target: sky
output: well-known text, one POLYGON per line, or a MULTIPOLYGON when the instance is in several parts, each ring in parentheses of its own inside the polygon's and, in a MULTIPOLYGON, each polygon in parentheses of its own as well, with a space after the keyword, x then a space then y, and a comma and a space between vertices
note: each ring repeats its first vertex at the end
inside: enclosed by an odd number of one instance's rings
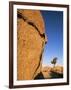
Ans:
POLYGON ((51 60, 55 57, 57 57, 58 58, 57 63, 61 65, 63 65, 63 11, 41 11, 41 13, 45 23, 45 31, 47 38, 48 36, 48 41, 46 45, 45 46, 45 47, 42 59, 43 61, 43 65, 51 65, 51 60))

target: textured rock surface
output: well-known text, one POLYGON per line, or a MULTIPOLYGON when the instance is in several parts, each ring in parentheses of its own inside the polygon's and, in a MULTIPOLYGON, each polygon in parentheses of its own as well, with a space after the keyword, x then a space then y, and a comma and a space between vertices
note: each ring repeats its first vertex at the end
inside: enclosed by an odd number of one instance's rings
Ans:
POLYGON ((54 67, 54 68, 50 66, 46 66, 42 68, 42 73, 45 79, 56 78, 63 78, 63 66, 58 65, 54 67))
POLYGON ((18 12, 17 27, 17 79, 20 80, 28 80, 33 79, 41 72, 42 62, 42 54, 45 43, 45 35, 44 22, 42 17, 40 11, 28 10, 18 10, 17 14, 18 12))
POLYGON ((46 67, 48 66, 42 68, 42 73, 45 79, 47 79, 51 78, 51 74, 50 76, 52 67, 46 67))

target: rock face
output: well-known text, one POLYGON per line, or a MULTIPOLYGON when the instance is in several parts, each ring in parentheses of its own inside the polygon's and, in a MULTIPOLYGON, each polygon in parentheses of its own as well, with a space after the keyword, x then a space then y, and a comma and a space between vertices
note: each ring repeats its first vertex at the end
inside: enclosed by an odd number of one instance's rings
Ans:
POLYGON ((42 68, 42 73, 45 79, 50 79, 51 77, 50 73, 51 75, 51 71, 52 67, 49 67, 47 66, 42 68))
POLYGON ((54 67, 54 68, 50 66, 48 66, 42 67, 42 73, 45 79, 58 78, 63 78, 63 66, 58 65, 54 67))
POLYGON ((35 78, 41 71, 42 63, 42 55, 46 39, 45 37, 45 33, 44 22, 41 14, 40 11, 34 10, 26 10, 18 9, 17 12, 17 80, 31 80, 35 78))

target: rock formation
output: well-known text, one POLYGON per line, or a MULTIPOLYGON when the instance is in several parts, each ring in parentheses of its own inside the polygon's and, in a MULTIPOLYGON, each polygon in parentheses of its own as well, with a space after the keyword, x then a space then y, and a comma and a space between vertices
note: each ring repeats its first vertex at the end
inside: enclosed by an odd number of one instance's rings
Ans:
POLYGON ((63 78, 63 66, 58 65, 54 67, 48 66, 42 67, 42 73, 45 79, 60 78, 63 78))
POLYGON ((42 16, 40 12, 41 11, 35 10, 28 10, 18 9, 17 12, 17 80, 31 80, 35 78, 40 72, 41 74, 42 60, 42 55, 44 47, 46 40, 45 32, 44 23, 42 16))

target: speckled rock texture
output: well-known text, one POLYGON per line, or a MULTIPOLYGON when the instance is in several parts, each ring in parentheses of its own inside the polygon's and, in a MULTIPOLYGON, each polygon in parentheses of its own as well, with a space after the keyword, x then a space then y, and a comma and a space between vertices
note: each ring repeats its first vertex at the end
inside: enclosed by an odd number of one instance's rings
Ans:
POLYGON ((18 9, 17 12, 17 80, 32 80, 41 72, 42 64, 42 54, 44 49, 45 41, 46 41, 45 38, 45 32, 44 21, 40 12, 41 11, 33 10, 28 10, 18 9))

